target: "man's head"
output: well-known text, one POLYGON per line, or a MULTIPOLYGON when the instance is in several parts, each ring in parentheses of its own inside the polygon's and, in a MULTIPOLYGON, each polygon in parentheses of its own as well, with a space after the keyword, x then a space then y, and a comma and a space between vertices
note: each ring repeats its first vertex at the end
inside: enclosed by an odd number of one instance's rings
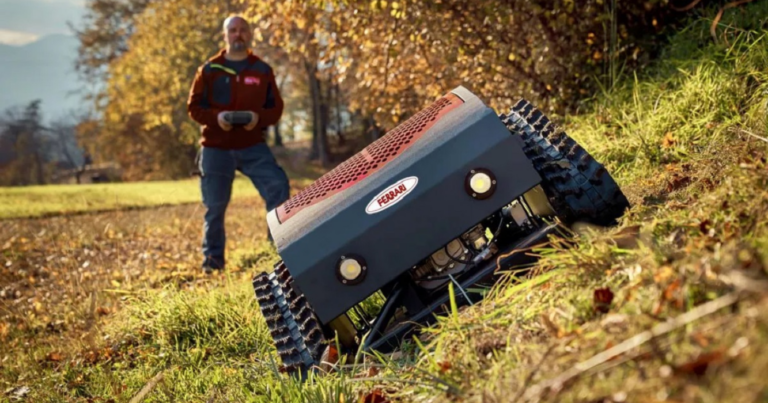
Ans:
POLYGON ((243 17, 235 15, 227 18, 223 24, 223 31, 228 53, 229 52, 245 52, 249 47, 253 37, 249 24, 243 17))

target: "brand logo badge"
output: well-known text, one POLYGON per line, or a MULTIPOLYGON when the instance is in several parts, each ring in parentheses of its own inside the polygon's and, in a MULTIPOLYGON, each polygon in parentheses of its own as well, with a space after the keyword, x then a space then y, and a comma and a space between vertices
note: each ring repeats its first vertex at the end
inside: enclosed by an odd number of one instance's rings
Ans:
POLYGON ((369 203, 366 208, 366 214, 376 214, 398 203, 415 188, 418 182, 418 178, 414 176, 403 179, 385 189, 374 197, 369 203))
POLYGON ((248 76, 249 77, 245 77, 245 84, 248 85, 257 85, 260 83, 260 79, 258 77, 254 77, 248 76))

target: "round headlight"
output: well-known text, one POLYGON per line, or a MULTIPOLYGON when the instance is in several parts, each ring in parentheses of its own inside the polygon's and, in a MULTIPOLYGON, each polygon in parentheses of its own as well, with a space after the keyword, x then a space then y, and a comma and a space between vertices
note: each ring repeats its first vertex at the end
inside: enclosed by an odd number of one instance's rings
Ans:
POLYGON ((337 279, 342 283, 346 285, 355 285, 360 283, 366 278, 367 266, 366 262, 360 255, 345 254, 345 256, 341 256, 337 262, 335 271, 337 279))
POLYGON ((342 277, 347 280, 352 281, 356 280, 360 275, 362 271, 362 266, 357 260, 353 259, 345 259, 341 262, 339 270, 342 277))
POLYGON ((483 194, 487 192, 491 189, 492 185, 492 180, 488 174, 481 172, 479 172, 471 176, 470 181, 470 187, 472 191, 479 194, 483 194))
POLYGON ((472 197, 478 200, 483 200, 491 197, 495 192, 497 181, 495 175, 490 170, 483 168, 476 168, 469 171, 464 182, 466 192, 472 197))

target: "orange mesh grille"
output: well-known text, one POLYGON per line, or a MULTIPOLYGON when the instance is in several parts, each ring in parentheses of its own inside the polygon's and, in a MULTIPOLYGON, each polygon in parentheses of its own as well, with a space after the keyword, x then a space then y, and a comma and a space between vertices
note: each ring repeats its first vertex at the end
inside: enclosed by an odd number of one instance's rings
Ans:
POLYGON ((406 121, 399 125, 355 155, 325 174, 313 183, 281 205, 277 210, 278 219, 283 223, 304 208, 324 199, 349 187, 362 180, 394 159, 416 141, 445 114, 464 102, 453 93, 441 98, 406 121))

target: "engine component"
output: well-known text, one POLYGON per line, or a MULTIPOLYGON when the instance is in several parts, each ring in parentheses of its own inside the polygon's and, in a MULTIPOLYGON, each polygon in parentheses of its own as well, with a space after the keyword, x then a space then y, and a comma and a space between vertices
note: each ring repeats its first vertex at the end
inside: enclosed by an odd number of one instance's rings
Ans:
POLYGON ((504 216, 513 220, 520 227, 525 227, 531 225, 528 214, 522 204, 518 200, 514 200, 509 206, 503 208, 502 212, 504 216))
POLYGON ((457 258, 463 260, 468 251, 459 239, 455 239, 447 245, 431 255, 431 260, 434 267, 438 273, 450 265, 456 262, 457 258))
POLYGON ((477 251, 482 251, 486 247, 487 243, 487 239, 484 233, 485 228, 481 225, 476 225, 462 237, 477 251))
POLYGON ((459 273, 464 270, 469 262, 470 252, 460 239, 455 239, 444 247, 435 252, 421 264, 411 270, 411 278, 421 287, 427 289, 433 289, 438 286, 445 283, 448 275, 459 273))

